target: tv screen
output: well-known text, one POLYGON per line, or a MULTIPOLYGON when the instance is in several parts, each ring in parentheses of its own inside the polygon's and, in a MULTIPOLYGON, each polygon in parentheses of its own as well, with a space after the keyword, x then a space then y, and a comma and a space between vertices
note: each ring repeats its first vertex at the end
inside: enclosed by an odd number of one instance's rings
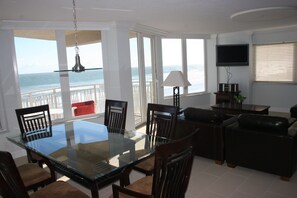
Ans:
POLYGON ((235 45, 217 45, 216 48, 216 65, 219 66, 248 66, 249 64, 249 45, 247 44, 237 44, 235 45))

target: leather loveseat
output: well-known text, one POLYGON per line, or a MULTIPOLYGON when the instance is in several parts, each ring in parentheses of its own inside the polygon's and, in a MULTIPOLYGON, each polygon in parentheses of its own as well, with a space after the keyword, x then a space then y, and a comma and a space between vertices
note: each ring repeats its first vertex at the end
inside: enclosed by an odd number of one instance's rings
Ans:
POLYGON ((229 167, 241 166, 266 172, 278 175, 280 175, 282 180, 288 180, 292 176, 296 169, 297 155, 297 137, 296 133, 297 129, 297 123, 295 118, 288 118, 264 115, 247 114, 243 114, 238 117, 238 121, 226 127, 225 135, 226 151, 226 161, 229 167))
POLYGON ((293 106, 290 108, 290 111, 291 117, 296 118, 297 118, 297 104, 293 106))
POLYGON ((176 139, 187 134, 183 133, 194 131, 197 127, 199 130, 197 140, 197 146, 196 155, 215 160, 216 164, 223 164, 225 159, 224 142, 224 131, 226 126, 236 121, 237 117, 233 116, 229 116, 217 111, 205 109, 195 108, 188 108, 184 110, 184 112, 178 119, 176 129, 176 139))

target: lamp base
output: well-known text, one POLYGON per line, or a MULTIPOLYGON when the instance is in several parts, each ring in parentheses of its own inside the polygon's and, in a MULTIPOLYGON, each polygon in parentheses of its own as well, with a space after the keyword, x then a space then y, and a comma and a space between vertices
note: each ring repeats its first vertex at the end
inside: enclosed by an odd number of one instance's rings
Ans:
POLYGON ((174 87, 173 88, 173 106, 175 106, 179 108, 180 106, 180 99, 179 88, 180 87, 176 86, 174 87))

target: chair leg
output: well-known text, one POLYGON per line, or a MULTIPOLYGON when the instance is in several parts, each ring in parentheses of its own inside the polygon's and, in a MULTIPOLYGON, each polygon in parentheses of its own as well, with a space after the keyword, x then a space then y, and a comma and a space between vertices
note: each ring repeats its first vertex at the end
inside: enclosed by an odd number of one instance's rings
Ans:
POLYGON ((130 185, 130 174, 132 170, 132 168, 127 168, 124 170, 123 171, 120 178, 120 186, 123 187, 130 185))
POLYGON ((45 162, 41 161, 38 161, 38 163, 39 167, 43 168, 43 163, 45 162))

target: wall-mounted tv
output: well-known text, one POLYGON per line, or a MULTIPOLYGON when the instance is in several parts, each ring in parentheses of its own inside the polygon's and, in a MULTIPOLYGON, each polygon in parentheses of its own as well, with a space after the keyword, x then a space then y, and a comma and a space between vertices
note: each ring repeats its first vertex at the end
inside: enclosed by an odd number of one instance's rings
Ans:
POLYGON ((249 64, 249 45, 247 44, 233 44, 231 45, 217 45, 216 48, 216 65, 219 66, 248 66, 249 64))

